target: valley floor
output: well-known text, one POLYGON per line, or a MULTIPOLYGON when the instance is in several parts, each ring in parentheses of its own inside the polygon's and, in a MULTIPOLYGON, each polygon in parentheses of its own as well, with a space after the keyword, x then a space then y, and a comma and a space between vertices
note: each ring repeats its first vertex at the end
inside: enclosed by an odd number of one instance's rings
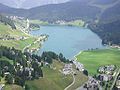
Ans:
POLYGON ((83 63, 85 67, 88 71, 90 75, 94 75, 97 74, 97 70, 100 66, 109 65, 114 64, 112 65, 120 66, 120 50, 116 49, 104 49, 102 50, 96 50, 84 51, 80 54, 77 56, 76 56, 78 61, 82 63, 82 65, 83 63))
POLYGON ((85 69, 88 71, 89 75, 94 77, 100 85, 99 85, 100 87, 99 88, 107 89, 106 88, 109 90, 110 88, 110 90, 113 89, 116 84, 117 78, 119 76, 120 70, 120 49, 116 48, 108 48, 110 49, 92 50, 84 51, 76 56, 77 60, 84 65, 85 69), (107 77, 108 78, 108 76, 112 77, 111 78, 111 79, 109 78, 109 79, 105 79, 104 77, 107 77), (103 79, 99 78, 103 75, 103 77, 103 79), (113 69, 109 69, 110 68, 112 67, 113 65, 113 69), (102 87, 101 83, 104 83, 102 87), (108 69, 106 69, 107 67, 108 69))

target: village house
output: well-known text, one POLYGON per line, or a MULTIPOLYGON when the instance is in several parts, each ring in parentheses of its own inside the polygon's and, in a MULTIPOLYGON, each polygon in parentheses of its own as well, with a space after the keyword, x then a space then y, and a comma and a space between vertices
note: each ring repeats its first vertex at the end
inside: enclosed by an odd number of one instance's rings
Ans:
POLYGON ((68 75, 68 74, 72 73, 72 64, 65 64, 64 68, 63 68, 62 72, 64 75, 68 75))
POLYGON ((111 74, 109 75, 113 74, 113 72, 115 69, 116 68, 115 65, 107 65, 105 66, 99 67, 98 72, 102 74, 102 73, 107 74, 111 74))
POLYGON ((57 22, 56 20, 56 24, 65 25, 66 22, 62 20, 58 20, 57 22))
POLYGON ((84 71, 84 65, 79 62, 78 62, 75 60, 72 61, 73 63, 76 67, 76 69, 78 69, 80 71, 84 71))
POLYGON ((93 78, 91 76, 88 81, 84 86, 84 88, 87 88, 87 90, 98 90, 99 86, 99 82, 93 78))
POLYGON ((113 44, 113 45, 109 47, 116 48, 120 49, 120 46, 118 45, 113 44))
POLYGON ((102 81, 109 81, 113 79, 112 75, 103 74, 99 74, 98 77, 99 80, 102 81))

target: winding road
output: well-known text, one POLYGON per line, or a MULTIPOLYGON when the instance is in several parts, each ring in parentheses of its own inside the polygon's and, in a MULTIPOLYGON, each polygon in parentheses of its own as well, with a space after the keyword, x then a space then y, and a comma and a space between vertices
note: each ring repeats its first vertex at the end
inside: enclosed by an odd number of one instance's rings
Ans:
POLYGON ((118 76, 120 72, 120 68, 119 67, 118 72, 116 72, 115 78, 111 87, 110 90, 112 90, 116 82, 118 76))
POLYGON ((75 78, 74 74, 72 74, 73 78, 73 82, 68 86, 63 90, 68 90, 75 82, 75 78))

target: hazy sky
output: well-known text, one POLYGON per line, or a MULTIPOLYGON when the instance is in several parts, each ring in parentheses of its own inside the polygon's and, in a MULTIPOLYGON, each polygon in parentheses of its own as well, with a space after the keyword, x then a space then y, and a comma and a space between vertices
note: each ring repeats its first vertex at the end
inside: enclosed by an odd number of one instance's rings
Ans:
POLYGON ((9 6, 17 8, 29 8, 38 6, 43 5, 50 4, 61 3, 69 1, 70 0, 0 0, 0 3, 2 3, 9 6))

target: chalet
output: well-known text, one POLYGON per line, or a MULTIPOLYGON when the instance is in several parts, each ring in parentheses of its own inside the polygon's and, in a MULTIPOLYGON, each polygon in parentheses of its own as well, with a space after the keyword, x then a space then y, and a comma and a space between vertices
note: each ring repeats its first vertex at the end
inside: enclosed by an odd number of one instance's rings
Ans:
POLYGON ((113 73, 111 72, 115 70, 115 65, 107 65, 105 66, 99 67, 98 71, 99 73, 110 74, 111 75, 113 73))
POLYGON ((72 61, 73 63, 76 67, 76 69, 78 69, 80 71, 84 71, 84 65, 79 62, 78 62, 75 60, 72 61))
POLYGON ((64 69, 63 67, 62 73, 65 75, 72 73, 72 64, 65 64, 64 69))
POLYGON ((98 81, 91 77, 90 77, 88 81, 84 86, 84 88, 86 88, 88 90, 98 90, 99 86, 99 85, 98 81))
POLYGON ((101 74, 99 76, 98 74, 98 79, 101 81, 108 81, 112 80, 113 77, 111 76, 113 75, 101 74))

